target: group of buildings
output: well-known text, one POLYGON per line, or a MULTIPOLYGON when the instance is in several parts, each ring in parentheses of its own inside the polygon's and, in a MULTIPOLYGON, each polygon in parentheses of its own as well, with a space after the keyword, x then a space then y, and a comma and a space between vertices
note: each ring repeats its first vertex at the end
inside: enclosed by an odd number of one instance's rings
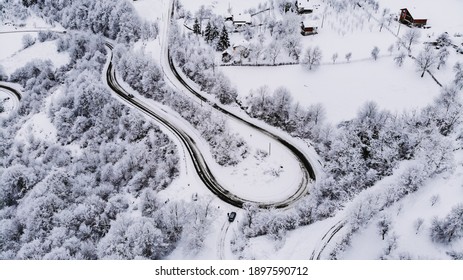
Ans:
MULTIPOLYGON (((300 15, 309 14, 314 14, 319 7, 318 0, 297 0, 293 3, 288 1, 284 12, 294 12, 300 15)), ((400 14, 398 21, 401 23, 411 27, 419 27, 421 28, 426 27, 428 19, 422 18, 415 18, 407 8, 400 9, 400 14)), ((252 17, 255 15, 247 14, 240 14, 234 15, 227 15, 224 20, 232 22, 233 25, 237 31, 244 26, 249 25, 253 25, 252 17)), ((301 28, 300 32, 302 36, 314 35, 318 33, 318 26, 319 24, 315 16, 310 16, 301 21, 301 28)), ((233 53, 228 50, 223 53, 223 61, 231 59, 236 52, 242 53, 242 49, 245 43, 233 44, 233 53)))

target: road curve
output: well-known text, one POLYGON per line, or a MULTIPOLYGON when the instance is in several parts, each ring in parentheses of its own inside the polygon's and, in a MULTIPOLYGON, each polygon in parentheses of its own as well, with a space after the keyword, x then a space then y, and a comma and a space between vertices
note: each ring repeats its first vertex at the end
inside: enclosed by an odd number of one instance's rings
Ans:
POLYGON ((14 88, 10 86, 3 83, 0 83, 0 90, 4 92, 14 100, 13 103, 13 110, 17 108, 19 108, 19 103, 22 98, 22 96, 20 92, 14 88))
POLYGON ((18 103, 20 101, 22 97, 20 93, 20 92, 13 88, 2 83, 0 83, 0 88, 2 89, 8 93, 13 97, 17 99, 18 103))
MULTIPOLYGON (((202 95, 190 86, 182 77, 178 72, 168 49, 168 25, 166 28, 164 43, 165 54, 161 55, 161 59, 167 59, 169 67, 169 69, 175 77, 187 91, 203 102, 210 103, 212 107, 219 112, 232 118, 271 138, 284 146, 296 157, 300 164, 303 175, 303 177, 298 190, 290 199, 293 201, 303 197, 308 191, 308 185, 316 180, 316 175, 313 167, 308 158, 297 148, 292 144, 283 138, 271 132, 266 130, 228 110, 224 107, 208 100, 205 96, 202 95)), ((169 25, 174 14, 174 1, 172 1, 172 5, 169 5, 169 11, 168 13, 169 17, 165 24, 169 25)))
POLYGON ((195 170, 199 177, 209 190, 223 201, 237 207, 242 208, 243 204, 247 202, 258 204, 262 208, 283 208, 287 207, 300 198, 305 194, 305 189, 300 189, 294 194, 283 201, 268 203, 243 199, 234 194, 229 191, 216 180, 194 140, 183 130, 173 124, 159 113, 149 106, 136 98, 130 97, 128 92, 118 83, 113 64, 113 55, 112 51, 113 47, 111 43, 107 42, 106 45, 110 53, 110 58, 105 75, 107 83, 111 90, 128 103, 129 103, 139 110, 152 118, 165 127, 177 136, 185 147, 193 163, 195 170))

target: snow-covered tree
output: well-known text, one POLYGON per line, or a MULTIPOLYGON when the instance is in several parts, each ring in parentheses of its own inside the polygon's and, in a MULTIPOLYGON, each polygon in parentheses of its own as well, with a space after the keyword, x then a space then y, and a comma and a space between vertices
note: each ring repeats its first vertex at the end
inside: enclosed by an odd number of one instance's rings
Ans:
POLYGON ((450 46, 452 42, 448 33, 446 31, 438 36, 436 40, 436 44, 440 47, 446 47, 450 46))
POLYGON ((462 88, 463 90, 463 63, 459 62, 458 62, 454 65, 453 69, 455 73, 454 83, 456 87, 457 88, 461 90, 462 88))
POLYGON ((300 36, 295 35, 293 36, 289 36, 285 38, 283 42, 283 46, 285 47, 287 52, 289 56, 295 60, 297 62, 298 62, 302 51, 301 48, 301 41, 300 36))
POLYGON ((258 64, 259 60, 260 56, 261 57, 265 50, 263 44, 258 43, 256 44, 250 44, 249 47, 250 55, 251 59, 255 60, 255 64, 258 64))
POLYGON ((275 90, 273 94, 271 102, 272 102, 268 118, 271 124, 275 125, 278 127, 282 127, 288 122, 292 104, 292 97, 289 91, 285 87, 280 87, 275 90))
POLYGON ((302 65, 309 70, 312 70, 312 68, 316 68, 320 65, 322 58, 322 53, 319 47, 318 46, 314 48, 310 47, 306 50, 302 61, 302 65))
POLYGON ((5 71, 3 66, 1 64, 0 66, 0 81, 4 81, 8 80, 8 77, 5 71))
POLYGON ((441 66, 444 66, 446 64, 448 57, 450 54, 446 47, 443 47, 438 51, 437 56, 438 61, 437 64, 437 69, 439 70, 441 66))
POLYGON ((451 86, 449 87, 444 87, 441 92, 437 97, 434 102, 433 106, 429 107, 429 111, 425 108, 425 114, 432 122, 436 123, 440 133, 445 136, 451 134, 462 122, 462 116, 463 102, 460 95, 458 91, 455 87, 451 86))
POLYGON ((23 36, 22 39, 23 48, 25 49, 35 44, 35 39, 31 36, 33 35, 27 34, 23 36))
POLYGON ((436 218, 432 221, 431 230, 431 238, 434 242, 445 243, 443 244, 450 243, 455 240, 463 237, 463 204, 459 204, 452 208, 452 209, 448 215, 442 220, 436 218))
POLYGON ((266 52, 272 61, 272 62, 274 65, 276 64, 276 60, 278 57, 281 51, 281 45, 278 41, 274 40, 267 46, 266 52))
POLYGON ((430 70, 437 63, 437 59, 434 51, 431 45, 426 45, 424 49, 420 52, 416 58, 416 63, 418 71, 421 72, 421 77, 423 77, 426 71, 430 70))
POLYGON ((421 34, 419 30, 415 28, 410 28, 412 29, 408 29, 404 35, 402 37, 402 41, 404 42, 405 46, 408 50, 409 51, 411 51, 411 46, 418 43, 421 36, 421 34))
POLYGON ((392 222, 389 216, 384 215, 382 216, 381 216, 377 224, 378 231, 383 241, 385 238, 386 234, 390 231, 392 222))

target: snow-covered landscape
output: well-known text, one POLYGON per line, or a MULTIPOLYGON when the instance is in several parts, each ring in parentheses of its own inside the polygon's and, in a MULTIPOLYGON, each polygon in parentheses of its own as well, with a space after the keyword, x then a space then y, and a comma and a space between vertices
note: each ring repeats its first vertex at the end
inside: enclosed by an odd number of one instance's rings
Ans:
POLYGON ((463 260, 463 32, 463 2, 458 0, 303 0, 296 1, 276 0, 133 0, 48 0, 10 0, 0 2, 0 260, 94 260, 98 259, 199 260, 463 260))

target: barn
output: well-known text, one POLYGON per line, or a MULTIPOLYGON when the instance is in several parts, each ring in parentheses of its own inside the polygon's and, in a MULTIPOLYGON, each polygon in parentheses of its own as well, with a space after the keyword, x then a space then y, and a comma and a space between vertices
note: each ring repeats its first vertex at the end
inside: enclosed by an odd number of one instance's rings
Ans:
POLYGON ((304 20, 306 21, 301 22, 301 33, 303 36, 314 35, 318 33, 318 23, 314 21, 308 20, 304 20))
POLYGON ((427 23, 427 19, 416 19, 412 16, 410 12, 407 8, 402 8, 401 11, 399 21, 404 24, 409 26, 418 27, 424 27, 427 23))

